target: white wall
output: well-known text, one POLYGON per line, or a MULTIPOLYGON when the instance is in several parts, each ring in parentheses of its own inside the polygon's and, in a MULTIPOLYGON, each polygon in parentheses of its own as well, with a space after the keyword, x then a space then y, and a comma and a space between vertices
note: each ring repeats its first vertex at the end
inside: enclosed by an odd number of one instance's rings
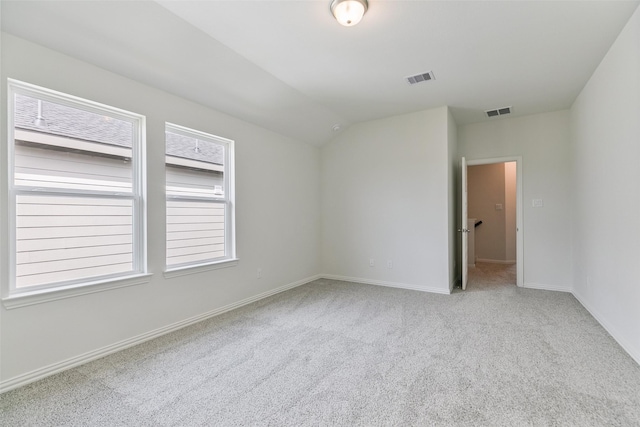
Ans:
MULTIPOLYGON (((2 148, 1 171, 7 171, 6 77, 13 78, 145 115, 147 119, 148 219, 148 249, 149 269, 153 276, 150 283, 7 310, 4 306, 0 307, 1 330, 0 379, 5 383, 28 378, 29 372, 44 373, 48 367, 101 349, 278 288, 312 278, 319 273, 319 216, 320 154, 317 148, 297 142, 242 121, 3 33, 2 38, 2 148), (165 258, 165 197, 164 193, 165 121, 236 140, 237 253, 240 259, 238 266, 170 279, 163 278, 165 258), (262 279, 255 278, 257 267, 262 268, 262 279)), ((7 284, 7 173, 2 173, 0 178, 2 214, 1 220, 0 271, 3 285, 7 284)))
POLYGON ((515 118, 500 118, 485 122, 460 126, 458 130, 459 153, 468 160, 487 159, 511 156, 522 156, 523 207, 524 287, 530 287, 570 291, 572 280, 571 255, 571 233, 572 221, 570 175, 569 111, 554 112, 515 118), (532 199, 543 199, 544 208, 532 208, 532 199))
MULTIPOLYGON (((2 38, 2 88, 8 76, 146 115, 148 132, 149 267, 154 275, 150 283, 10 310, 0 307, 0 381, 5 383, 104 348, 287 285, 299 283, 322 272, 333 276, 445 293, 449 291, 455 266, 454 239, 458 155, 471 160, 511 156, 523 156, 525 286, 571 290, 639 362, 640 358, 640 290, 638 286, 640 247, 640 196, 637 191, 640 126, 640 17, 637 11, 571 110, 517 118, 502 118, 457 128, 447 107, 357 124, 320 150, 5 34, 2 38), (238 266, 174 279, 164 279, 164 121, 176 123, 236 140, 238 266), (544 199, 544 208, 532 208, 531 200, 544 199), (256 280, 256 269, 261 267, 264 277, 256 280), (369 267, 369 258, 375 258, 375 267, 369 267), (387 268, 387 260, 393 260, 393 269, 387 268), (573 154, 573 174, 569 171, 573 154)), ((0 174, 0 280, 7 284, 7 175, 0 174)), ((6 171, 6 94, 1 100, 2 134, 1 169, 6 171)))
POLYGON ((449 293, 449 189, 447 185, 449 169, 448 109, 443 107, 435 109, 377 120, 354 125, 322 148, 322 250, 323 272, 330 276, 445 293, 449 293), (369 266, 370 257, 376 261, 374 267, 369 266), (393 269, 387 267, 387 260, 393 261, 393 269))
POLYGON ((638 189, 640 181, 640 24, 640 8, 634 14, 573 105, 571 111, 574 205, 573 245, 574 249, 574 294, 640 364, 640 193, 638 189))

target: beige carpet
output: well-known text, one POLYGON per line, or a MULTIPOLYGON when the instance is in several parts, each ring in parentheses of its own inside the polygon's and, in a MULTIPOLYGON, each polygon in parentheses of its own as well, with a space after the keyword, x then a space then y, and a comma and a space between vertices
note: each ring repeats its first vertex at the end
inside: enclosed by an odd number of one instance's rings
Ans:
POLYGON ((475 267, 468 268, 469 275, 469 279, 466 291, 475 291, 496 289, 504 287, 516 286, 516 264, 480 263, 476 263, 475 267))
POLYGON ((468 292, 440 295, 328 280, 319 280, 0 396, 0 426, 545 426, 640 426, 640 368, 570 294, 519 288, 500 279, 479 279, 496 265, 476 268, 468 292))

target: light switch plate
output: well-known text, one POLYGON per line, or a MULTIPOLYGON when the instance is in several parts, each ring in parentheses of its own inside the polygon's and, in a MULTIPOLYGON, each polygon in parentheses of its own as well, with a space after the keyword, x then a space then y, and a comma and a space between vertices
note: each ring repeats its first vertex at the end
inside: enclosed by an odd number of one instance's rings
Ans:
POLYGON ((503 210, 503 204, 495 204, 495 210, 503 210))
POLYGON ((533 199, 532 202, 532 206, 535 207, 543 207, 544 205, 543 199, 533 199))

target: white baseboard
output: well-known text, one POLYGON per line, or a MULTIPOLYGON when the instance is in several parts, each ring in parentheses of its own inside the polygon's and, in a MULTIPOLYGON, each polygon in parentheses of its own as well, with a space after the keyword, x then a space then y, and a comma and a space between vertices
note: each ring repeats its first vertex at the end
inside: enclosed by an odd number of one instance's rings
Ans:
POLYGON ((35 370, 0 382, 0 393, 14 389, 78 366, 150 340, 232 310, 308 283, 322 277, 321 275, 315 275, 271 290, 201 314, 148 332, 65 360, 35 370))
POLYGON ((361 278, 332 275, 323 274, 321 277, 326 279, 352 282, 380 286, 411 290, 450 295, 451 291, 449 289, 445 289, 428 286, 422 286, 391 282, 380 281, 361 278))
POLYGON ((533 283, 524 283, 522 288, 545 290, 564 292, 570 292, 571 294, 572 290, 571 286, 552 285, 533 283))
POLYGON ((480 262, 484 263, 505 264, 506 265, 516 264, 516 260, 504 260, 486 259, 476 258, 476 263, 480 262))
POLYGON ((608 322, 604 318, 601 314, 590 305, 586 301, 579 293, 573 291, 572 294, 578 301, 598 322, 629 355, 640 365, 640 348, 635 347, 634 345, 630 343, 608 322))

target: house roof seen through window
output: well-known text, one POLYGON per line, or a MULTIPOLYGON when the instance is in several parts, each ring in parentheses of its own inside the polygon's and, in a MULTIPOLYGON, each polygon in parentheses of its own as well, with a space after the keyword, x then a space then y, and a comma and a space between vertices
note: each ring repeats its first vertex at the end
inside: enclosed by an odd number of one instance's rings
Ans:
MULTIPOLYGON (((39 104, 39 100, 28 96, 17 94, 15 100, 15 128, 49 134, 121 147, 132 147, 132 124, 125 121, 43 100, 39 104), (41 117, 45 122, 37 123, 39 107, 41 117)), ((166 132, 166 155, 221 165, 224 163, 224 147, 213 142, 166 132)))

